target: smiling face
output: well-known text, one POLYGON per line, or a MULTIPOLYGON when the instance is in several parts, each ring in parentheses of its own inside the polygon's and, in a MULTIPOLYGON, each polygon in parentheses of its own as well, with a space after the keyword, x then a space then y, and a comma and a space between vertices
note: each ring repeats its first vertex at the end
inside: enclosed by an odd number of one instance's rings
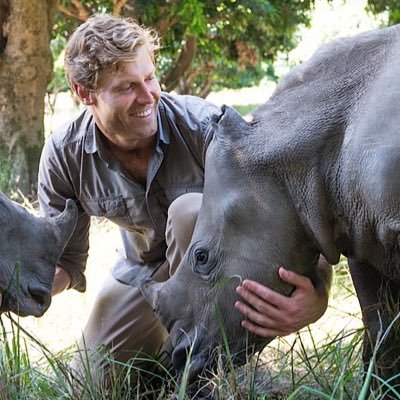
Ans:
POLYGON ((152 140, 157 130, 157 113, 161 90, 155 74, 155 68, 151 54, 145 45, 137 49, 136 60, 131 62, 122 63, 115 67, 110 67, 103 71, 99 80, 97 92, 88 92, 80 95, 82 101, 91 108, 97 125, 106 138, 115 146, 124 150, 131 150, 141 147, 141 143, 145 143, 152 140))

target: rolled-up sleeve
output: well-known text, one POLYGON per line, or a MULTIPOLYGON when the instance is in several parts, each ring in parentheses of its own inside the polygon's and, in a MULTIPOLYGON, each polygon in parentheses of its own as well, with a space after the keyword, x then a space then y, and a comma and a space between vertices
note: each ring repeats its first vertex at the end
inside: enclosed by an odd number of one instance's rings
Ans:
MULTIPOLYGON (((39 170, 38 197, 41 215, 47 217, 51 217, 59 214, 64 208, 68 198, 77 200, 70 176, 70 172, 68 168, 68 157, 64 154, 60 154, 50 136, 45 145, 41 157, 39 170)), ((73 233, 59 260, 58 265, 62 267, 70 276, 71 280, 71 287, 81 292, 85 291, 86 287, 86 281, 84 272, 88 255, 90 218, 79 206, 79 214, 77 224, 73 233)))

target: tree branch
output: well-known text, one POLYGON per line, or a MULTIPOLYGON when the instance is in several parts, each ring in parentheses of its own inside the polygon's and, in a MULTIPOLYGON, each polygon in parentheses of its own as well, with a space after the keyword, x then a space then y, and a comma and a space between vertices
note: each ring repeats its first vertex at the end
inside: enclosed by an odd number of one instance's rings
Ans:
MULTIPOLYGON (((194 94, 204 98, 210 93, 212 87, 213 79, 213 73, 216 67, 216 65, 212 63, 205 63, 194 71, 189 74, 184 78, 183 91, 182 93, 189 94, 194 94), (194 82, 200 75, 206 75, 205 81, 200 89, 195 92, 193 89, 194 82)), ((204 79, 201 80, 204 81, 204 79)))
POLYGON ((180 79, 189 68, 195 56, 197 47, 196 37, 192 36, 187 36, 185 39, 185 43, 181 50, 178 60, 167 70, 162 80, 162 84, 165 88, 166 92, 167 91, 173 90, 177 85, 180 79))
POLYGON ((72 3, 76 10, 76 11, 64 6, 59 3, 58 6, 58 10, 68 16, 70 16, 84 22, 85 21, 89 18, 90 14, 89 12, 83 5, 79 0, 71 0, 72 3))
POLYGON ((160 6, 160 17, 157 23, 156 22, 155 28, 157 31, 160 37, 163 37, 170 28, 178 22, 178 18, 170 18, 167 13, 168 9, 166 6, 160 6))
POLYGON ((185 87, 190 88, 193 84, 196 78, 201 75, 206 73, 208 74, 212 72, 215 68, 215 64, 209 63, 205 63, 198 68, 194 71, 187 75, 186 80, 185 78, 186 82, 185 87))
POLYGON ((89 11, 87 11, 86 7, 78 0, 71 0, 72 3, 77 10, 78 11, 78 15, 80 20, 85 21, 89 18, 90 14, 89 11))
POLYGON ((213 71, 209 71, 207 77, 206 81, 202 87, 199 94, 197 95, 203 98, 206 98, 211 91, 212 87, 213 79, 213 71))
POLYGON ((123 7, 124 7, 128 0, 113 0, 113 15, 119 15, 123 7))

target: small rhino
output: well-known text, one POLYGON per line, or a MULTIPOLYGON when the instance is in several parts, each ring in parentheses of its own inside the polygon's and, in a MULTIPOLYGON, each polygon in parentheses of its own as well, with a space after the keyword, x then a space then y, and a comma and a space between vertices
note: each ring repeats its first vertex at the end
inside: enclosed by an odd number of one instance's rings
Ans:
POLYGON ((32 315, 38 317, 42 316, 51 304, 51 292, 56 264, 74 229, 78 215, 77 207, 74 201, 68 199, 63 212, 57 216, 49 218, 41 218, 33 216, 23 207, 13 202, 0 191, 0 292, 2 296, 1 312, 10 311, 22 316, 32 315))

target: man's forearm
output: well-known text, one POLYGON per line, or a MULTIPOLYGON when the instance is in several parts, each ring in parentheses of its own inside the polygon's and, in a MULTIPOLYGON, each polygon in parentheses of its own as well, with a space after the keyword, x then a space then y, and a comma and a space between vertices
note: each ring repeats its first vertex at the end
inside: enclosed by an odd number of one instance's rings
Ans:
POLYGON ((54 280, 53 282, 52 293, 53 296, 62 292, 70 287, 71 281, 70 275, 61 267, 57 265, 56 268, 54 280))

